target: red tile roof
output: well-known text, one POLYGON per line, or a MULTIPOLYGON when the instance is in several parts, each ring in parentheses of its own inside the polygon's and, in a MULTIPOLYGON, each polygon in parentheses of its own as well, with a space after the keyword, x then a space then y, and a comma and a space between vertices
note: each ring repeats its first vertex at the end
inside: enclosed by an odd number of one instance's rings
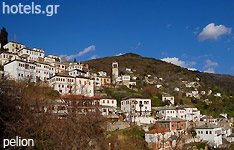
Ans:
POLYGON ((145 133, 153 134, 158 133, 170 132, 170 130, 168 129, 153 129, 151 130, 145 133))
POLYGON ((100 97, 95 96, 91 97, 80 95, 65 95, 60 97, 62 98, 60 99, 70 99, 83 100, 98 100, 102 98, 100 97))

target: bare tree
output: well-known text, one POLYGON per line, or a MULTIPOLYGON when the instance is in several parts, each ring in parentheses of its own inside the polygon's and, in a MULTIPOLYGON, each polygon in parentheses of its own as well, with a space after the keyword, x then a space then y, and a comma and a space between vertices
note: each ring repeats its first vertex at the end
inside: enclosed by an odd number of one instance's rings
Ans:
POLYGON ((2 89, 3 93, 0 99, 0 110, 1 140, 6 138, 11 139, 17 136, 27 139, 34 139, 35 143, 35 147, 25 147, 25 149, 43 149, 47 150, 54 149, 60 150, 69 149, 79 150, 80 149, 107 149, 108 146, 105 140, 105 120, 100 113, 96 112, 88 112, 85 114, 81 114, 77 113, 80 108, 73 105, 73 109, 69 111, 69 115, 64 119, 58 119, 57 115, 44 110, 45 107, 50 108, 51 102, 55 102, 55 98, 60 98, 58 97, 53 97, 49 94, 52 89, 48 87, 42 86, 36 83, 29 83, 24 81, 20 82, 16 82, 8 80, 0 80, 0 88, 2 89))

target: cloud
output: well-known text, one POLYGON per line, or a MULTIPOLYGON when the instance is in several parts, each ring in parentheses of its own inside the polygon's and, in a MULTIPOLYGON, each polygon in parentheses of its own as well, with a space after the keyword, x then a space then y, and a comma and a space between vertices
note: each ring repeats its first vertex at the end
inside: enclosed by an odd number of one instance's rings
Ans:
POLYGON ((209 68, 203 72, 210 73, 215 73, 215 72, 214 68, 209 68))
POLYGON ((136 49, 137 49, 141 46, 141 42, 138 42, 135 48, 136 49))
POLYGON ((205 64, 204 68, 215 67, 219 66, 218 65, 218 63, 217 62, 213 62, 209 59, 206 60, 206 66, 205 64))
POLYGON ((234 66, 233 65, 232 70, 234 70, 234 66))
POLYGON ((94 51, 96 47, 93 45, 92 45, 88 47, 76 54, 68 55, 60 55, 60 56, 62 59, 62 61, 68 61, 77 57, 79 57, 91 51, 94 51))
POLYGON ((167 24, 166 26, 167 28, 171 28, 172 24, 167 24))
POLYGON ((120 56, 126 54, 124 53, 120 53, 115 56, 120 56))
POLYGON ((196 27, 194 30, 193 34, 196 35, 198 32, 200 28, 201 27, 196 27))
POLYGON ((165 58, 161 59, 161 60, 166 62, 171 63, 178 66, 184 67, 187 68, 185 67, 190 67, 196 65, 196 62, 192 61, 185 61, 187 62, 180 60, 178 59, 180 58, 174 57, 170 58, 169 57, 165 58))
POLYGON ((167 52, 161 52, 162 57, 163 56, 167 56, 167 52))
POLYGON ((209 59, 207 59, 206 62, 205 66, 202 68, 206 70, 203 72, 211 73, 215 73, 215 69, 213 69, 219 65, 217 62, 213 62, 209 59))
POLYGON ((205 57, 209 57, 211 55, 206 54, 204 55, 203 55, 192 57, 194 59, 200 59, 205 57))
POLYGON ((89 58, 92 59, 96 59, 100 57, 96 55, 95 55, 93 55, 89 58))
POLYGON ((193 71, 197 71, 197 69, 195 68, 187 68, 188 70, 193 71))
POLYGON ((217 40, 220 36, 228 34, 231 34, 232 30, 232 28, 228 28, 223 25, 217 25, 216 27, 214 23, 212 23, 208 24, 205 28, 204 27, 202 31, 198 36, 199 40, 203 41, 204 40, 210 39, 217 40))

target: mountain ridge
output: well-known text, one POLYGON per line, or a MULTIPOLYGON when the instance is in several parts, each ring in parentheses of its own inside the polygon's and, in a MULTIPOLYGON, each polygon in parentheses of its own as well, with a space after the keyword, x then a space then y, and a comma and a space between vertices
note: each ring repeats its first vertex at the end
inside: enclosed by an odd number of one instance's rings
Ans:
POLYGON ((92 71, 96 72, 99 71, 106 71, 110 76, 111 74, 111 63, 115 61, 119 62, 120 74, 121 74, 123 69, 126 68, 130 68, 134 70, 139 74, 143 76, 148 74, 157 76, 158 77, 162 77, 166 79, 169 78, 173 78, 175 79, 182 78, 185 80, 192 80, 197 77, 204 81, 209 86, 218 86, 221 90, 223 89, 234 94, 234 76, 226 74, 218 74, 208 73, 196 71, 191 71, 185 68, 154 58, 147 57, 143 57, 140 55, 133 53, 128 53, 117 56, 112 56, 94 59, 86 61, 83 63, 87 63, 92 71))

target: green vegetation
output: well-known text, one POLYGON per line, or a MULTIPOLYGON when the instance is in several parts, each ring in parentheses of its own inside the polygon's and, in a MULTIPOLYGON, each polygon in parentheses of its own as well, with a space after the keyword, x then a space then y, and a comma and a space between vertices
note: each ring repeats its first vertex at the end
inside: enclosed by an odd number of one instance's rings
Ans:
POLYGON ((0 71, 3 71, 4 69, 4 67, 0 65, 0 71))
POLYGON ((116 99, 117 101, 117 106, 120 107, 120 101, 124 98, 130 96, 134 94, 140 94, 142 93, 128 88, 125 86, 119 86, 121 87, 114 89, 116 88, 108 88, 104 89, 108 96, 110 96, 116 99))
POLYGON ((49 95, 50 99, 54 99, 52 100, 59 98, 59 96, 60 96, 58 91, 52 90, 50 91, 48 91, 48 97, 49 95))
POLYGON ((122 131, 123 135, 128 136, 135 136, 142 137, 144 140, 145 134, 144 130, 138 127, 132 127, 134 128, 130 128, 130 130, 124 130, 122 131))
POLYGON ((109 132, 107 132, 108 137, 107 141, 111 143, 115 143, 113 144, 116 145, 115 149, 124 150, 149 150, 147 147, 147 142, 146 144, 144 137, 145 139, 145 134, 144 130, 141 129, 143 128, 133 126, 129 128, 121 130, 109 132))
POLYGON ((152 101, 152 107, 157 107, 164 106, 168 104, 167 102, 162 102, 161 99, 157 98, 153 98, 152 101))
POLYGON ((197 143, 195 144, 197 148, 197 149, 201 150, 199 149, 205 149, 205 148, 207 144, 205 143, 197 143))
POLYGON ((5 28, 6 27, 2 27, 0 34, 0 39, 1 47, 0 47, 2 51, 3 46, 8 43, 8 33, 5 28))
MULTIPOLYGON (((133 53, 129 53, 120 56, 108 57, 90 60, 83 63, 87 63, 92 71, 105 71, 111 76, 111 65, 113 61, 117 61, 119 64, 119 70, 124 73, 125 68, 130 68, 136 70, 133 74, 138 77, 136 90, 125 89, 121 87, 118 89, 107 89, 106 91, 108 95, 118 100, 118 106, 120 106, 120 100, 125 97, 129 96, 132 94, 140 94, 147 98, 152 98, 152 106, 162 106, 167 104, 161 102, 161 93, 166 92, 175 96, 175 103, 186 104, 194 106, 201 110, 201 113, 208 115, 217 116, 221 113, 227 113, 230 117, 234 117, 234 98, 230 96, 234 96, 234 77, 230 75, 224 75, 212 74, 200 72, 194 72, 166 62, 152 58, 145 58, 133 53), (186 98, 183 94, 179 93, 172 92, 175 87, 179 87, 183 86, 182 81, 196 81, 196 77, 200 79, 199 85, 200 83, 199 91, 203 90, 207 91, 212 90, 213 94, 218 92, 222 94, 222 98, 211 96, 202 96, 200 100, 190 98, 186 98), (154 87, 154 85, 148 85, 142 81, 146 75, 150 75, 154 77, 162 77, 166 82, 166 84, 162 84, 164 89, 160 90, 154 87), (210 103, 211 104, 207 104, 201 100, 209 99, 210 103)), ((190 88, 189 91, 194 90, 194 88, 190 88)))

